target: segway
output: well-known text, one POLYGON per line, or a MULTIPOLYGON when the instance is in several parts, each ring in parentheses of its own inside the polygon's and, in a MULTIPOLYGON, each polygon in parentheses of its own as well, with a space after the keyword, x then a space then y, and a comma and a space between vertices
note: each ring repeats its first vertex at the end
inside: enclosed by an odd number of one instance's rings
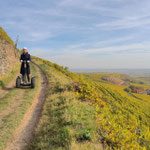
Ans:
POLYGON ((25 74, 23 75, 19 75, 16 80, 16 88, 21 88, 23 86, 32 87, 30 88, 35 88, 35 77, 33 76, 32 75, 31 80, 28 84, 27 80, 28 82, 27 75, 27 63, 29 63, 29 61, 25 60, 21 62, 25 65, 22 66, 25 68, 23 68, 25 72, 25 74))

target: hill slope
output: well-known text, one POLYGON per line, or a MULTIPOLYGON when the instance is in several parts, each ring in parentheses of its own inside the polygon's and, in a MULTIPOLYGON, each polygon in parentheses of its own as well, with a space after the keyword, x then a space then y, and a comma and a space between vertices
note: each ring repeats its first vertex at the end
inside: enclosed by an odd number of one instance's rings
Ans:
POLYGON ((0 42, 6 43, 9 44, 14 45, 14 42, 13 41, 8 35, 2 27, 0 27, 0 42))
POLYGON ((90 102, 86 102, 79 99, 75 93, 74 89, 72 86, 73 81, 70 77, 66 76, 67 71, 63 67, 53 63, 43 60, 39 58, 35 58, 34 60, 41 68, 47 76, 48 82, 47 92, 47 96, 46 100, 40 121, 38 125, 34 134, 34 137, 32 141, 29 145, 27 149, 31 150, 36 149, 54 150, 61 149, 70 149, 74 150, 78 149, 82 150, 95 149, 95 150, 102 149, 102 145, 101 142, 98 142, 98 136, 96 126, 96 119, 94 107, 90 106, 93 104, 90 102))

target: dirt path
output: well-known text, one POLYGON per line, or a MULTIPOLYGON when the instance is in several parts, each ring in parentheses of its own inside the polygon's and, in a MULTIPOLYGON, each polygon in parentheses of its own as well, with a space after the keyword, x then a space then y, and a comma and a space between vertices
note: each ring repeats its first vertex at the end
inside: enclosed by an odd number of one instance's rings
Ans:
POLYGON ((22 102, 25 91, 23 90, 21 91, 20 91, 16 97, 14 97, 12 98, 16 101, 10 105, 7 109, 0 113, 0 124, 4 122, 2 120, 3 118, 4 117, 11 113, 15 111, 15 110, 21 103, 22 102))
POLYGON ((46 91, 47 81, 46 77, 39 67, 36 64, 35 66, 36 68, 39 73, 40 79, 40 88, 39 88, 35 98, 31 106, 25 115, 20 125, 15 131, 13 137, 13 138, 8 145, 6 149, 7 150, 24 150, 26 146, 30 141, 32 138, 34 130, 39 120, 40 115, 42 110, 46 95, 46 91))

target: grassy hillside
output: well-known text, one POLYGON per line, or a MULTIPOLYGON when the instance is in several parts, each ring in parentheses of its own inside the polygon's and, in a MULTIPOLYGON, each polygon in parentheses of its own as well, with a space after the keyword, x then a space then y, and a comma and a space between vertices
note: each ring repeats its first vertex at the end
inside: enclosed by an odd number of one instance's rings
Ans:
POLYGON ((14 45, 14 42, 13 41, 4 30, 1 26, 0 28, 0 42, 3 41, 5 42, 3 43, 7 43, 13 45, 14 45))
POLYGON ((65 74, 70 73, 66 69, 53 63, 37 58, 35 58, 35 62, 40 66, 47 76, 48 82, 47 94, 47 98, 45 103, 43 112, 39 123, 35 132, 34 138, 28 148, 30 150, 36 149, 49 150, 55 150, 66 149, 79 150, 77 149, 84 150, 94 149, 97 150, 101 147, 99 140, 97 132, 95 110, 90 101, 86 102, 79 99, 78 98, 72 86, 73 80, 65 74))
MULTIPOLYGON (((134 94, 128 93, 123 90, 129 86, 121 85, 116 85, 106 82, 105 84, 100 78, 104 75, 102 74, 86 74, 87 80, 86 78, 86 83, 90 86, 89 90, 92 89, 92 81, 89 80, 91 79, 97 82, 93 82, 93 87, 99 89, 98 92, 96 92, 99 96, 99 100, 96 100, 97 110, 97 116, 100 132, 100 133, 107 143, 113 147, 120 149, 120 148, 129 149, 150 149, 150 128, 149 130, 150 124, 150 95, 134 94)), ((143 83, 141 84, 140 80, 136 78, 135 81, 137 82, 133 82, 133 77, 132 80, 128 81, 129 84, 136 86, 141 87, 144 89, 150 89, 150 85, 146 83, 146 84, 143 83)), ((86 95, 86 92, 83 92, 82 95, 86 95)), ((121 78, 123 77, 124 79, 124 76, 120 76, 121 78)), ((91 93, 89 94, 87 95, 91 95, 91 93)), ((115 74, 112 75, 115 76, 115 74)))
MULTIPOLYGON (((111 83, 107 83, 98 81, 98 77, 93 75, 86 75, 72 73, 57 65, 41 59, 36 60, 36 61, 47 75, 49 82, 49 92, 48 97, 45 104, 43 113, 35 134, 35 137, 29 148, 30 149, 96 149, 100 149, 100 143, 103 143, 103 146, 108 146, 114 149, 150 149, 150 103, 150 96, 147 95, 135 94, 136 96, 131 95, 124 91, 125 85, 115 85, 111 83), (75 84, 70 84, 73 82, 75 84)), ((120 77, 120 74, 115 74, 114 76, 120 77)))

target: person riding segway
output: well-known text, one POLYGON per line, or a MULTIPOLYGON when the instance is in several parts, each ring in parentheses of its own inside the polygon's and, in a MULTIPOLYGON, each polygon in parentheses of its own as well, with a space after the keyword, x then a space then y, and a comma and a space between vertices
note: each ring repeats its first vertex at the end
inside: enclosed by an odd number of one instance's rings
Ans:
POLYGON ((30 83, 30 65, 29 64, 31 60, 30 54, 27 52, 27 48, 24 47, 23 50, 23 54, 21 54, 20 61, 22 64, 21 65, 20 74, 22 74, 23 79, 24 83, 26 79, 25 75, 27 75, 28 83, 30 83))
POLYGON ((35 86, 35 79, 33 76, 31 79, 31 83, 30 80, 30 64, 29 64, 31 60, 30 54, 28 53, 27 48, 24 47, 23 49, 23 53, 22 53, 20 58, 21 66, 20 72, 21 76, 21 78, 19 75, 16 81, 16 86, 18 89, 21 85, 24 86, 31 86, 33 89, 35 86))

